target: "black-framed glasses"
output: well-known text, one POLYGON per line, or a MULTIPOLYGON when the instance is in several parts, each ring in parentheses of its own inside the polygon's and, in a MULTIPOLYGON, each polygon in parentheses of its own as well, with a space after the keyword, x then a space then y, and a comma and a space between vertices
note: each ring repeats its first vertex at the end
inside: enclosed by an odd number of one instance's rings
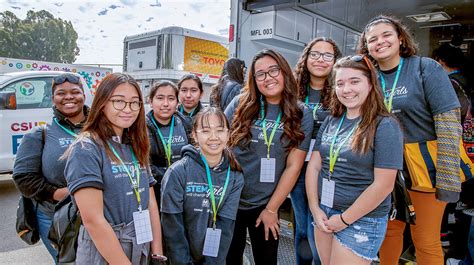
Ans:
POLYGON ((275 78, 280 74, 280 68, 278 67, 273 67, 275 68, 271 68, 269 71, 265 72, 261 71, 254 74, 255 78, 257 81, 263 81, 266 79, 267 75, 267 73, 270 77, 275 78))
POLYGON ((335 56, 333 53, 327 53, 329 52, 323 53, 322 53, 318 51, 310 51, 309 53, 309 57, 314 60, 317 60, 322 57, 324 61, 328 62, 332 62, 334 60, 335 56))
POLYGON ((141 109, 142 103, 141 101, 133 101, 129 102, 122 100, 117 99, 113 99, 109 101, 113 102, 112 103, 112 105, 116 110, 123 111, 126 107, 128 104, 132 111, 138 111, 141 109))
POLYGON ((63 74, 53 77, 53 85, 59 85, 65 83, 66 81, 70 83, 76 84, 80 84, 80 79, 78 76, 71 74, 66 74, 63 74))

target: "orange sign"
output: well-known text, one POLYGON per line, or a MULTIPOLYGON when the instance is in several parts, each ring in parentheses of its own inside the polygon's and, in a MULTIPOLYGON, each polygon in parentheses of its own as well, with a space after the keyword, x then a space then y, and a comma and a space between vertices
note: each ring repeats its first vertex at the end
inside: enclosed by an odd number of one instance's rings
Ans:
POLYGON ((220 43, 206 40, 189 37, 185 37, 184 58, 184 71, 194 72, 207 74, 212 75, 220 75, 224 64, 228 57, 228 49, 221 44, 220 43))

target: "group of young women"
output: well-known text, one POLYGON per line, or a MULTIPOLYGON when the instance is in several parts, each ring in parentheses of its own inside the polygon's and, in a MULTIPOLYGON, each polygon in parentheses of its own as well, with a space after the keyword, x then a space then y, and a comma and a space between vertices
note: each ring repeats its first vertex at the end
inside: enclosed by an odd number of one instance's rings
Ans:
MULTIPOLYGON (((295 213, 297 264, 368 264, 380 254, 381 264, 397 264, 401 253, 405 223, 388 220, 391 193, 398 170, 404 170, 403 144, 438 139, 436 193, 410 192, 417 215, 417 225, 411 229, 418 264, 444 264, 439 235, 442 213, 447 202, 456 201, 460 190, 459 169, 447 162, 455 155, 461 128, 450 121, 458 119, 459 103, 446 74, 434 60, 416 56, 416 45, 405 27, 395 18, 380 15, 370 21, 361 36, 359 54, 342 58, 335 41, 319 37, 307 45, 293 73, 287 61, 276 51, 265 49, 256 54, 251 63, 246 84, 239 96, 233 96, 229 76, 221 80, 213 93, 214 107, 202 108, 199 102, 204 88, 196 75, 185 75, 176 85, 165 80, 153 86, 148 99, 153 109, 145 116, 142 95, 136 80, 125 74, 115 73, 107 76, 99 86, 83 129, 63 157, 64 175, 59 176, 67 190, 74 198, 83 219, 78 241, 77 264, 145 264, 150 257, 157 262, 167 260, 172 264, 241 264, 248 231, 256 264, 277 264, 278 241, 280 236, 279 208, 290 193, 295 213)), ((233 72, 243 77, 246 68, 242 60, 233 60, 233 72)), ((16 175, 25 177, 27 170, 20 166, 22 160, 17 158, 16 175)), ((51 190, 43 196, 51 201, 62 199, 51 190)), ((18 151, 27 153, 28 145, 27 137, 18 151)), ((55 101, 56 108, 61 112, 60 103, 55 101)), ((38 146, 37 131, 34 135, 38 146)))

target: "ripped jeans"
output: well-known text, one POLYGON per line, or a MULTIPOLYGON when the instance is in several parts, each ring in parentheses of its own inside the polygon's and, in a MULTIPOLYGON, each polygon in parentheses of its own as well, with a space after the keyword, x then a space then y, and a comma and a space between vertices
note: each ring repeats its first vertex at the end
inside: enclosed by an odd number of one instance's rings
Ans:
MULTIPOLYGON (((339 241, 341 245, 351 250, 354 254, 367 260, 373 260, 377 258, 377 254, 381 246, 385 236, 388 220, 388 215, 384 217, 363 217, 359 219, 346 228, 334 234, 334 238, 339 241)), ((320 208, 325 212, 329 219, 332 215, 342 214, 342 211, 330 208, 320 204, 320 208)))

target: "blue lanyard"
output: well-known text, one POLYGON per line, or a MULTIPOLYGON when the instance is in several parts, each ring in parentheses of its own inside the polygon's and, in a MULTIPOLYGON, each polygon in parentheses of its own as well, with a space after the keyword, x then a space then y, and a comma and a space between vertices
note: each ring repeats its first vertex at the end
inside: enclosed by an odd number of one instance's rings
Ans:
POLYGON ((115 156, 120 162, 123 168, 126 172, 129 177, 133 189, 138 203, 138 209, 141 213, 142 210, 140 192, 139 194, 140 176, 140 168, 138 165, 138 163, 133 150, 132 146, 130 146, 131 153, 134 166, 134 170, 136 173, 136 179, 134 179, 128 168, 123 161, 113 146, 109 141, 108 144, 110 148, 115 156))
POLYGON ((164 147, 166 156, 167 157, 168 165, 169 167, 171 164, 171 158, 172 152, 171 148, 173 131, 174 125, 174 114, 172 117, 170 130, 168 138, 168 143, 165 143, 163 135, 161 132, 160 128, 158 126, 155 121, 155 119, 152 114, 151 117, 152 115, 151 119, 158 132, 160 139, 164 147))
POLYGON ((217 214, 225 195, 229 181, 230 175, 230 164, 227 170, 226 178, 222 193, 219 199, 217 206, 216 207, 216 203, 214 191, 211 175, 209 166, 205 158, 202 154, 200 154, 201 158, 204 163, 206 171, 208 182, 210 196, 213 213, 213 226, 214 230, 216 228, 217 214))
POLYGON ((379 70, 379 78, 384 95, 384 102, 387 109, 390 113, 392 111, 393 97, 394 97, 396 85, 397 85, 401 70, 403 65, 404 60, 403 56, 402 58, 401 56, 399 65, 398 65, 396 74, 394 82, 393 81, 391 92, 387 99, 386 90, 386 85, 385 81, 381 72, 379 70))
MULTIPOLYGON (((188 116, 192 118, 195 113, 196 110, 198 106, 196 106, 189 114, 188 116)), ((183 105, 180 105, 179 110, 180 113, 185 114, 184 112, 184 108, 183 105)))
POLYGON ((76 133, 68 129, 61 125, 57 119, 58 118, 55 118, 53 119, 55 123, 67 133, 74 137, 75 138, 79 137, 78 136, 76 133))
MULTIPOLYGON (((318 109, 319 108, 321 95, 320 96, 319 101, 316 103, 312 109, 313 117, 314 120, 316 120, 316 113, 318 109)), ((311 90, 309 83, 307 86, 307 95, 305 99, 305 103, 309 108, 309 104, 310 88, 311 90)))

